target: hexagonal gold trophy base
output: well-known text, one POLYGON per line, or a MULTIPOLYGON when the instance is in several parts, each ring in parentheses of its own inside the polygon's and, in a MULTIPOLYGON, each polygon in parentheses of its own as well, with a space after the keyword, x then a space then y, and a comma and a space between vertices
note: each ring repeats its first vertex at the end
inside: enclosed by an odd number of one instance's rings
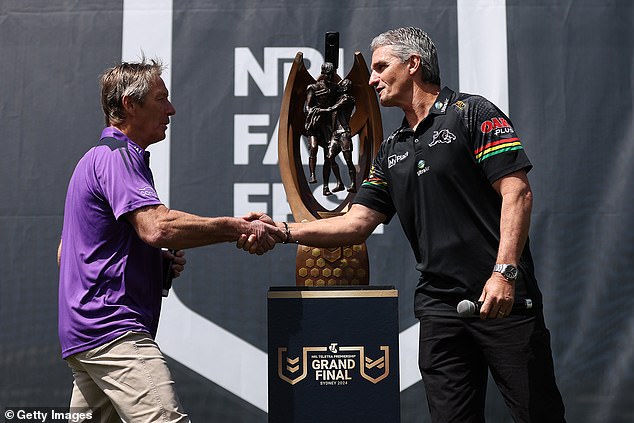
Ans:
POLYGON ((352 285, 369 285, 369 267, 367 250, 364 244, 332 248, 317 248, 300 245, 298 246, 296 262, 296 286, 329 286, 352 285))

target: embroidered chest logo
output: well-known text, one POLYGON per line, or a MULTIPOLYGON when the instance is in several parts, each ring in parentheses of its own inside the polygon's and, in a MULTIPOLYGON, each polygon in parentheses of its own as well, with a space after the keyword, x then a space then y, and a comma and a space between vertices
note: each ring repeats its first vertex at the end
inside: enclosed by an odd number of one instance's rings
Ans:
POLYGON ((392 167, 401 161, 405 160, 408 156, 410 152, 405 152, 404 154, 400 155, 395 154, 388 157, 388 168, 392 167))
POLYGON ((439 131, 434 131, 432 138, 432 141, 427 146, 432 147, 437 144, 441 143, 448 144, 455 140, 456 136, 447 129, 443 129, 439 131))
POLYGON ((460 101, 456 101, 453 105, 457 110, 462 111, 466 106, 466 104, 462 101, 458 100, 460 101))
POLYGON ((419 176, 423 174, 428 172, 430 170, 430 166, 427 164, 425 160, 422 159, 418 161, 417 166, 417 176, 419 176))
POLYGON ((438 110, 443 113, 445 113, 448 103, 449 99, 447 98, 443 100, 445 101, 437 101, 434 105, 434 107, 438 110))

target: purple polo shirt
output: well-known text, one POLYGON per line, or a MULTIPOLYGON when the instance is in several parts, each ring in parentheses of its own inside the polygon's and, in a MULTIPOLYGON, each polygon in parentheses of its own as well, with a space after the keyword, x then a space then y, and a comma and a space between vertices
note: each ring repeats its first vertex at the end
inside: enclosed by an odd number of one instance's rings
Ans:
POLYGON ((149 154, 116 128, 108 127, 103 130, 100 142, 86 153, 77 164, 70 181, 65 204, 59 284, 59 334, 63 358, 104 344, 131 330, 150 333, 154 337, 157 329, 161 303, 161 256, 160 249, 149 246, 140 239, 124 215, 141 207, 161 204, 156 193, 149 163, 149 154))

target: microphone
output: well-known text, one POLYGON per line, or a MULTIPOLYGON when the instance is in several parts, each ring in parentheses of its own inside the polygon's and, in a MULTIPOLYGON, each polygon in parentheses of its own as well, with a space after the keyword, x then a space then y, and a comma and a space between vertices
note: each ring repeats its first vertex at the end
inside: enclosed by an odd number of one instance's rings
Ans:
MULTIPOLYGON (((474 302, 467 299, 460 301, 457 307, 457 311, 461 316, 466 317, 477 315, 480 313, 480 309, 483 304, 482 300, 474 302)), ((514 303, 512 309, 513 310, 525 310, 533 308, 533 303, 531 299, 525 299, 514 303)))
MULTIPOLYGON (((173 260, 165 260, 164 258, 163 262, 162 275, 163 275, 162 286, 162 296, 167 297, 171 288, 172 284, 173 276, 174 276, 172 268, 173 260)), ((174 255, 176 252, 176 250, 170 249, 169 251, 174 255)))

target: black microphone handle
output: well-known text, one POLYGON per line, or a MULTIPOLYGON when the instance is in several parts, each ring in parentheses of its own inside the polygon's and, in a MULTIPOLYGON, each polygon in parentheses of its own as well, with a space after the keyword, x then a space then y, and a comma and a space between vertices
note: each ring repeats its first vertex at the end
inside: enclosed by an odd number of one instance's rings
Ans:
MULTIPOLYGON (((483 301, 477 301, 463 300, 458 304, 457 308, 457 312, 462 316, 474 316, 479 315, 481 306, 483 305, 483 301), (469 311, 473 310, 472 313, 469 311)), ((515 302, 512 307, 512 311, 524 310, 533 309, 533 303, 531 299, 524 299, 515 302)))
MULTIPOLYGON (((163 278, 162 283, 162 296, 167 297, 171 288, 174 274, 172 268, 173 260, 164 260, 163 265, 163 270, 162 274, 163 278)), ((174 255, 176 252, 176 250, 170 249, 169 251, 174 255)))
MULTIPOLYGON (((512 307, 512 311, 533 309, 533 303, 531 299, 525 299, 521 300, 515 301, 512 307)), ((479 314, 481 306, 483 305, 483 301, 477 301, 473 303, 476 305, 476 314, 479 314)))

